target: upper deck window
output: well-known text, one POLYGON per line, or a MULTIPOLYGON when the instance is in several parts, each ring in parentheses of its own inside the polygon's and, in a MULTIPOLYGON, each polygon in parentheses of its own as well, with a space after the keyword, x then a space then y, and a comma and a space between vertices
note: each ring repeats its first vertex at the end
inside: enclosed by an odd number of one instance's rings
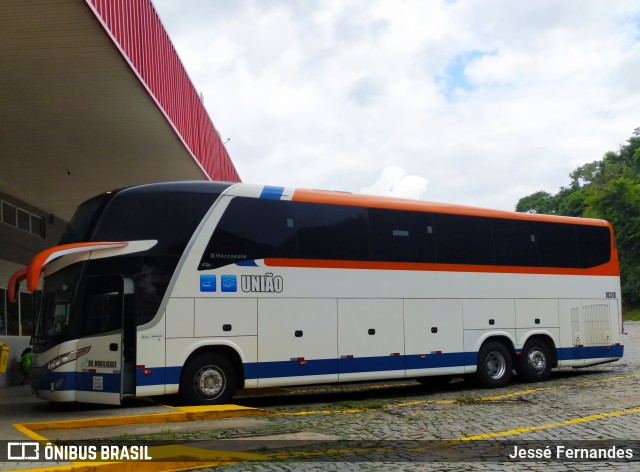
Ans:
POLYGON ((533 267, 588 268, 608 262, 611 256, 609 228, 602 226, 583 225, 560 222, 540 222, 527 220, 374 208, 288 201, 278 201, 236 197, 230 203, 217 226, 202 258, 199 269, 205 270, 247 260, 278 258, 484 265, 533 267))

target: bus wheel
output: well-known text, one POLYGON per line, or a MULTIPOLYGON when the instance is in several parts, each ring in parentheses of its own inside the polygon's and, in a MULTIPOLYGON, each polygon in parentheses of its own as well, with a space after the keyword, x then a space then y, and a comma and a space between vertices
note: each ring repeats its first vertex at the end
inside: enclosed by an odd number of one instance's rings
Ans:
POLYGON ((504 344, 496 341, 491 341, 484 344, 481 348, 478 354, 478 363, 476 375, 476 379, 480 385, 486 388, 496 388, 506 386, 509 382, 512 376, 513 364, 511 354, 504 344))
POLYGON ((214 353, 203 353, 195 356, 185 367, 180 384, 180 395, 185 404, 197 404, 201 405, 226 403, 232 398, 235 392, 236 380, 236 373, 230 361, 222 355, 214 353))
POLYGON ((526 342, 516 366, 516 371, 521 378, 528 382, 538 382, 547 380, 550 375, 551 369, 551 356, 549 348, 546 342, 538 339, 532 339, 526 342))

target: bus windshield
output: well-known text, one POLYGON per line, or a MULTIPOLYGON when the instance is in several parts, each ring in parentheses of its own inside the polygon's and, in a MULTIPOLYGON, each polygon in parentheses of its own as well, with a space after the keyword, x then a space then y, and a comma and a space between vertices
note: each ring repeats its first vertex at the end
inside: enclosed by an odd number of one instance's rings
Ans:
POLYGON ((72 333, 72 300, 77 281, 78 265, 62 269, 46 279, 45 288, 32 342, 35 352, 43 352, 56 344, 72 339, 75 333, 72 333))

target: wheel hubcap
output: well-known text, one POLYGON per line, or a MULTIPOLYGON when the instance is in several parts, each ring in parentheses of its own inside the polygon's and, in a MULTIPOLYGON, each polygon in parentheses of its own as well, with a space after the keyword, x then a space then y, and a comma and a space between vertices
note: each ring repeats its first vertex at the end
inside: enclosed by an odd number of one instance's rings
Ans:
POLYGON ((528 354, 528 365, 531 371, 538 373, 544 371, 546 366, 546 358, 543 352, 537 348, 533 348, 528 354))
POLYGON ((486 372, 489 377, 493 379, 499 379, 503 377, 506 371, 506 361, 504 357, 500 352, 495 351, 490 353, 487 357, 486 362, 486 372))
POLYGON ((203 397, 210 398, 215 397, 221 393, 225 385, 225 378, 221 371, 213 366, 206 366, 200 369, 195 377, 195 386, 197 393, 203 397))

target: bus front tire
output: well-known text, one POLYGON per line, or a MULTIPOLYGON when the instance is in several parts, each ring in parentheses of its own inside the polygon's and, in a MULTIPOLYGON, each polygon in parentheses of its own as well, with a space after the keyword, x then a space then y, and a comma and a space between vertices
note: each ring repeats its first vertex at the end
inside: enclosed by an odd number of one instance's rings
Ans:
POLYGON ((180 384, 180 396, 185 404, 194 405, 222 404, 229 402, 235 393, 236 379, 236 374, 232 364, 226 357, 216 353, 201 353, 190 360, 184 369, 180 384))
POLYGON ((516 369, 519 377, 528 382, 541 382, 547 380, 550 375, 552 366, 550 350, 546 342, 538 339, 533 339, 526 342, 520 355, 517 362, 516 369))
POLYGON ((509 384, 512 375, 513 367, 513 362, 511 354, 505 345, 496 341, 489 341, 482 346, 478 354, 478 360, 477 371, 475 377, 477 381, 482 387, 489 388, 496 388, 503 387, 509 384))

